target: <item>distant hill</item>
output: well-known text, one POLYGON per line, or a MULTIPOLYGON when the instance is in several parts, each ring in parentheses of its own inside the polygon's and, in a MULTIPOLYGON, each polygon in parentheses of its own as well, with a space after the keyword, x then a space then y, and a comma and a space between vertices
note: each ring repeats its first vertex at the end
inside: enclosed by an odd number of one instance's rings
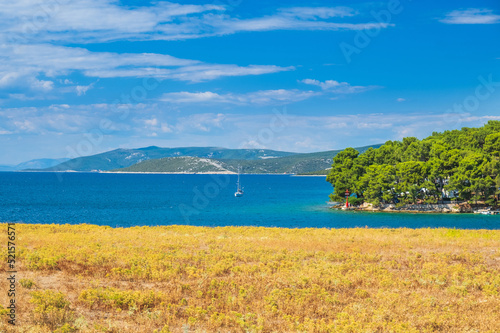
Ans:
POLYGON ((180 157, 169 157, 144 161, 129 167, 117 170, 124 172, 184 172, 188 173, 227 172, 228 170, 218 160, 195 157, 184 156, 180 157))
POLYGON ((72 159, 53 167, 46 168, 42 171, 93 171, 97 170, 106 171, 128 167, 138 163, 152 159, 157 159, 169 157, 178 157, 185 156, 214 159, 228 159, 257 160, 296 155, 296 153, 278 151, 263 149, 231 149, 212 147, 195 147, 173 148, 163 148, 153 146, 139 149, 119 149, 95 155, 72 159))
POLYGON ((10 165, 0 165, 0 171, 14 171, 14 166, 10 165))
POLYGON ((68 158, 62 158, 60 159, 36 159, 21 163, 13 166, 3 165, 0 166, 0 171, 16 171, 32 169, 44 169, 52 167, 69 160, 68 158))
MULTIPOLYGON (((170 158, 154 159, 141 162, 126 168, 119 168, 112 170, 119 172, 224 172, 222 171, 236 172, 240 165, 242 173, 284 173, 305 174, 309 173, 320 174, 327 174, 326 169, 330 168, 333 161, 333 157, 342 150, 332 150, 332 151, 298 154, 274 158, 246 159, 208 158, 170 158)), ((376 145, 357 148, 359 152, 364 152, 370 147, 378 148, 381 145, 376 145)))

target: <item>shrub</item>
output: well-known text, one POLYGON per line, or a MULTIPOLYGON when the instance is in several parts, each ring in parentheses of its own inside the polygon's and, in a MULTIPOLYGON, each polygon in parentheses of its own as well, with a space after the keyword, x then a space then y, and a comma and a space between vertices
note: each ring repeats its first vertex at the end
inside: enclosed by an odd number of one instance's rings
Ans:
POLYGON ((75 327, 70 325, 70 324, 67 323, 65 324, 53 332, 56 333, 71 333, 79 331, 75 327))
POLYGON ((124 291, 113 288, 89 288, 81 292, 78 299, 90 308, 94 307, 93 306, 125 310, 139 310, 152 308, 160 304, 164 297, 161 293, 152 291, 148 292, 136 291, 124 291))
MULTIPOLYGON (((349 197, 349 204, 353 206, 359 206, 363 204, 364 203, 364 199, 362 198, 358 198, 354 196, 350 196, 352 197, 349 197)), ((344 204, 343 202, 344 206, 345 206, 345 201, 344 204)))
POLYGON ((7 315, 9 314, 9 310, 4 308, 4 307, 0 305, 0 316, 7 315))
POLYGON ((67 323, 71 321, 73 317, 73 312, 69 309, 70 303, 62 292, 57 292, 50 290, 43 291, 31 292, 32 299, 29 302, 35 305, 34 314, 34 321, 39 324, 46 325, 52 330, 60 326, 64 327, 67 323))
POLYGON ((31 289, 33 286, 37 286, 36 285, 32 280, 28 279, 20 279, 19 282, 22 287, 27 289, 31 289))
POLYGON ((166 325, 160 330, 154 330, 153 333, 171 333, 171 332, 168 326, 166 325))

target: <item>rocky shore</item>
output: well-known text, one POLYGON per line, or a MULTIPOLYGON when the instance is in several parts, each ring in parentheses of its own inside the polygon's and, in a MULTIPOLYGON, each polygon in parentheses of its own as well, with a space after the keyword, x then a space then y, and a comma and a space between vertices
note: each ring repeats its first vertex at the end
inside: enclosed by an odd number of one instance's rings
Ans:
MULTIPOLYGON (((490 210, 490 207, 475 205, 474 206, 467 203, 463 203, 457 204, 458 203, 436 204, 408 204, 399 206, 395 204, 381 204, 376 206, 369 203, 364 203, 363 205, 356 207, 351 207, 347 210, 367 211, 388 212, 397 212, 420 213, 477 213, 490 210)), ((334 209, 346 209, 341 205, 333 206, 334 209)))

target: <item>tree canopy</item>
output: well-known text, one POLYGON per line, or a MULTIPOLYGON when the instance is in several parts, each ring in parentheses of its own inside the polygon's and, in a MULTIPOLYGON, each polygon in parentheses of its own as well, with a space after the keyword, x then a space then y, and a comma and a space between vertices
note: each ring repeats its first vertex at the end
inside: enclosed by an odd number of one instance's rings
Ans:
POLYGON ((335 187, 330 197, 332 201, 343 201, 347 188, 352 194, 351 202, 355 204, 366 202, 375 204, 386 203, 436 203, 442 200, 456 200, 474 203, 480 201, 490 205, 496 204, 500 183, 500 121, 490 121, 481 128, 466 128, 439 133, 435 132, 430 136, 422 140, 409 136, 400 141, 389 141, 377 149, 371 148, 361 154, 355 149, 347 148, 334 157, 332 167, 326 179, 335 187))

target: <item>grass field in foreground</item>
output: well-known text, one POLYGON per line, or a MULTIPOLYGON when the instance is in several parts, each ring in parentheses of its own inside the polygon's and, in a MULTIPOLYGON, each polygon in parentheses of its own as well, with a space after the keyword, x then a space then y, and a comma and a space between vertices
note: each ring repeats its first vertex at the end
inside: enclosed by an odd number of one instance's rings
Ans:
MULTIPOLYGON (((208 228, 185 226, 114 228, 89 225, 38 225, 16 224, 17 276, 17 325, 15 329, 6 323, 5 314, 0 323, 0 332, 163 332, 484 332, 500 332, 500 231, 473 231, 446 229, 292 229, 245 227, 208 228)), ((0 304, 5 307, 8 303, 6 278, 0 278, 0 304)), ((7 225, 1 223, 2 256, 2 261, 6 263, 7 225)), ((4 264, 2 276, 7 276, 4 264)))

